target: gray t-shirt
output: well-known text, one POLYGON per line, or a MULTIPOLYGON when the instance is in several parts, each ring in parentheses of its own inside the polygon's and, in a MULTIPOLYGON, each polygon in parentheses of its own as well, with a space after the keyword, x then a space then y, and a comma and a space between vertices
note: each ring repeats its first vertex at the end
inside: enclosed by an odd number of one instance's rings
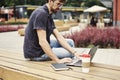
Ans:
POLYGON ((51 14, 49 14, 48 8, 45 4, 44 6, 42 6, 38 8, 34 11, 33 12, 31 15, 28 25, 26 28, 25 32, 24 45, 23 49, 24 51, 24 57, 26 58, 30 58, 39 57, 44 54, 45 54, 40 45, 39 44, 39 40, 38 38, 36 29, 42 29, 46 31, 46 36, 47 36, 46 38, 49 44, 50 42, 50 36, 53 32, 53 29, 55 29, 55 24, 54 26, 53 17, 52 19, 51 14))

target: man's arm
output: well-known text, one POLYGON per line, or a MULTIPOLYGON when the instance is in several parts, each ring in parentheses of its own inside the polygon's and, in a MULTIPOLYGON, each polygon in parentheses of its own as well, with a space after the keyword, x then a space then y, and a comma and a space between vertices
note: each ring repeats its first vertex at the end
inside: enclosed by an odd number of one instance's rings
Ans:
POLYGON ((54 35, 61 45, 62 46, 71 53, 74 54, 75 52, 75 51, 67 42, 63 36, 59 33, 57 29, 54 29, 53 34, 54 32, 54 35))
POLYGON ((54 29, 53 33, 56 38, 63 47, 71 53, 75 55, 78 59, 81 59, 81 54, 73 49, 67 42, 63 36, 59 33, 57 29, 54 29))
POLYGON ((58 59, 58 57, 53 53, 51 48, 47 40, 46 39, 46 31, 41 29, 37 30, 37 32, 39 40, 39 44, 42 48, 43 50, 50 58, 58 63, 70 62, 73 61, 69 58, 58 59))
POLYGON ((41 29, 37 30, 37 32, 39 40, 39 44, 42 48, 45 53, 53 60, 57 62, 58 62, 59 59, 58 59, 56 55, 54 55, 50 46, 46 39, 46 31, 41 29))

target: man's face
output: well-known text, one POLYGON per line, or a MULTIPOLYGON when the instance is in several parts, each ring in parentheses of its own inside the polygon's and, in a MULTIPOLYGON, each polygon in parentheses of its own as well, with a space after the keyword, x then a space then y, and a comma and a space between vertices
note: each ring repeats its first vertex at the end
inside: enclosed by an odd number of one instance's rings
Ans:
POLYGON ((51 6, 51 10, 54 14, 55 13, 62 8, 63 4, 63 3, 58 0, 53 0, 53 5, 51 6))

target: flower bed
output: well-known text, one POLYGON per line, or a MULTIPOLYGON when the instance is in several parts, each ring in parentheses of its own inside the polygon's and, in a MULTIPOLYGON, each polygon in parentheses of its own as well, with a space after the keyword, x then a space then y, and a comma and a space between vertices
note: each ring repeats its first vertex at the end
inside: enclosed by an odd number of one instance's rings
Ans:
POLYGON ((9 25, 0 25, 0 32, 4 32, 13 31, 17 31, 18 29, 25 28, 21 25, 15 25, 17 26, 9 25))
POLYGON ((116 49, 120 48, 120 29, 119 29, 116 27, 112 28, 100 29, 93 27, 89 27, 81 31, 75 32, 71 34, 67 34, 63 36, 66 38, 70 38, 74 40, 76 48, 77 47, 87 47, 91 45, 95 46, 98 45, 100 46, 98 47, 105 48, 109 48, 107 47, 112 48, 118 48, 116 49))

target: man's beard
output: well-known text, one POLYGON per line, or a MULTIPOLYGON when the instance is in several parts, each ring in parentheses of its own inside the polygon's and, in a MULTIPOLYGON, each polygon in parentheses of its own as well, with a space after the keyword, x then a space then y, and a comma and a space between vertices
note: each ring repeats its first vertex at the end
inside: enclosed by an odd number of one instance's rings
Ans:
POLYGON ((52 10, 52 13, 57 13, 57 10, 52 10))
POLYGON ((56 13, 60 10, 55 9, 57 10, 53 9, 52 10, 51 9, 52 13, 56 13))

